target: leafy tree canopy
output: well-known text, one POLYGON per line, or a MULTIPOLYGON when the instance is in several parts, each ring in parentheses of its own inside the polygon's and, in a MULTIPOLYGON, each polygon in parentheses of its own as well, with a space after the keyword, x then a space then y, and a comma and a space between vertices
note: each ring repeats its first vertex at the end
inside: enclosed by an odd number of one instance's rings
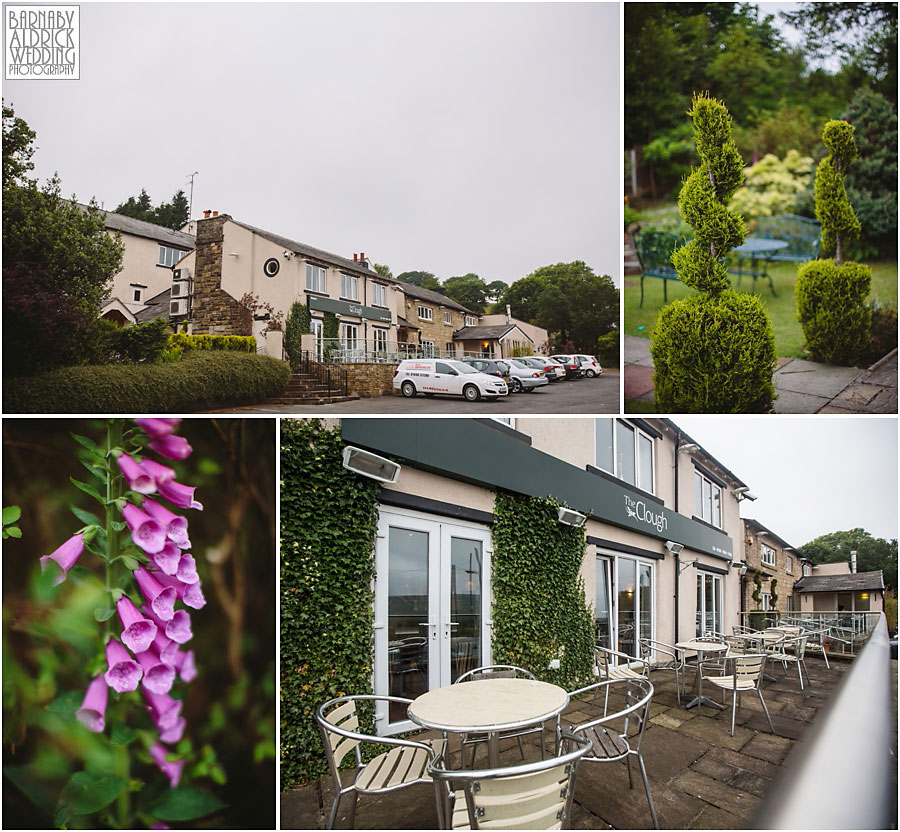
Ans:
POLYGON ((36 136, 35 132, 30 129, 24 120, 15 116, 12 106, 7 106, 4 101, 2 108, 2 124, 3 136, 2 159, 2 183, 4 188, 9 184, 20 182, 24 179, 26 173, 33 169, 33 164, 30 160, 34 152, 33 143, 36 136))
POLYGON ((419 286, 423 288, 435 290, 440 289, 440 282, 436 279, 434 274, 424 271, 408 271, 397 275, 396 279, 406 283, 419 286))
POLYGON ((488 287, 480 277, 472 272, 465 275, 447 278, 442 285, 447 296, 458 303, 479 314, 483 314, 487 303, 488 287))
POLYGON ((857 571, 862 572, 883 570, 886 588, 897 589, 897 571, 898 543, 897 539, 889 540, 874 537, 863 528, 855 528, 847 531, 838 531, 820 536, 800 547, 798 551, 803 556, 809 558, 814 564, 841 562, 850 562, 850 551, 857 551, 857 571))
POLYGON ((175 230, 179 230, 189 221, 189 203, 183 190, 179 189, 173 196, 170 202, 163 202, 154 208, 150 197, 144 188, 136 198, 132 196, 115 208, 115 212, 120 214, 175 230))
POLYGON ((393 279, 393 275, 391 270, 389 266, 384 264, 372 263, 373 267, 376 272, 383 277, 389 279, 393 279))

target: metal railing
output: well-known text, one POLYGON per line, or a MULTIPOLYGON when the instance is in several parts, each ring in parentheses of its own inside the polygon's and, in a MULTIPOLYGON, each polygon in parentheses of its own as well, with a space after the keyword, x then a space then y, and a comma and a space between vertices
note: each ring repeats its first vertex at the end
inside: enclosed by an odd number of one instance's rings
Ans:
POLYGON ((833 697, 760 807, 751 827, 759 829, 897 829, 897 802, 896 711, 891 688, 891 667, 888 631, 884 615, 876 612, 877 621, 866 643, 841 682, 833 697))
POLYGON ((317 359, 316 355, 308 351, 301 351, 299 365, 292 367, 292 371, 311 376, 318 382, 327 388, 327 396, 338 395, 347 396, 349 387, 347 370, 341 367, 323 363, 317 359))
POLYGON ((397 363, 406 359, 424 358, 457 359, 464 357, 495 358, 490 350, 482 351, 475 351, 459 349, 448 350, 425 344, 368 338, 341 338, 331 339, 319 338, 316 343, 315 354, 318 360, 324 363, 397 363))
POLYGON ((852 656, 858 653, 862 646, 868 639, 883 613, 878 612, 812 612, 747 611, 740 613, 742 626, 757 630, 784 624, 804 627, 809 630, 824 631, 824 640, 830 652, 852 656))

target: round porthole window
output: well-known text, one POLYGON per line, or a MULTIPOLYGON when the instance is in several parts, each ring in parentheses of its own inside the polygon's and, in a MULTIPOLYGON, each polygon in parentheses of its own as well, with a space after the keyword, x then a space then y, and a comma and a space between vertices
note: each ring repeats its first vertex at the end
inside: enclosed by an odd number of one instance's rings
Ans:
POLYGON ((266 276, 271 277, 276 276, 280 268, 280 262, 275 258, 270 258, 265 261, 263 269, 266 276))

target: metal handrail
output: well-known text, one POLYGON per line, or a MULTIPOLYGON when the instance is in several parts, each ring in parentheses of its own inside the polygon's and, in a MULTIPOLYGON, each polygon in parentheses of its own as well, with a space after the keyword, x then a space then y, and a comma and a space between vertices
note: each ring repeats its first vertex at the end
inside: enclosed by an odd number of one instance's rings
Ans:
POLYGON ((896 750, 894 738, 895 714, 892 698, 889 636, 884 615, 879 613, 880 618, 867 642, 810 732, 754 817, 751 829, 897 829, 896 750))
POLYGON ((348 370, 339 366, 325 364, 317 360, 314 353, 307 351, 301 351, 299 366, 295 369, 300 373, 313 376, 318 382, 327 386, 327 396, 338 395, 347 396, 349 387, 348 370))

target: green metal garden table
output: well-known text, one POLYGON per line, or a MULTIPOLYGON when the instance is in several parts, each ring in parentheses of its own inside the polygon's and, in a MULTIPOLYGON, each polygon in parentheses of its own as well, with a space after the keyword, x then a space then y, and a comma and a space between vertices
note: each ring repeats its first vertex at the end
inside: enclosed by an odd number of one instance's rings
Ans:
POLYGON ((754 288, 757 277, 764 278, 768 280, 773 296, 777 296, 771 277, 767 272, 768 257, 775 252, 788 247, 787 241, 763 238, 749 238, 742 245, 732 249, 731 253, 737 255, 737 268, 729 271, 738 276, 738 288, 740 284, 740 280, 743 275, 751 276, 754 288), (750 271, 745 271, 742 266, 742 262, 750 260, 750 271))

